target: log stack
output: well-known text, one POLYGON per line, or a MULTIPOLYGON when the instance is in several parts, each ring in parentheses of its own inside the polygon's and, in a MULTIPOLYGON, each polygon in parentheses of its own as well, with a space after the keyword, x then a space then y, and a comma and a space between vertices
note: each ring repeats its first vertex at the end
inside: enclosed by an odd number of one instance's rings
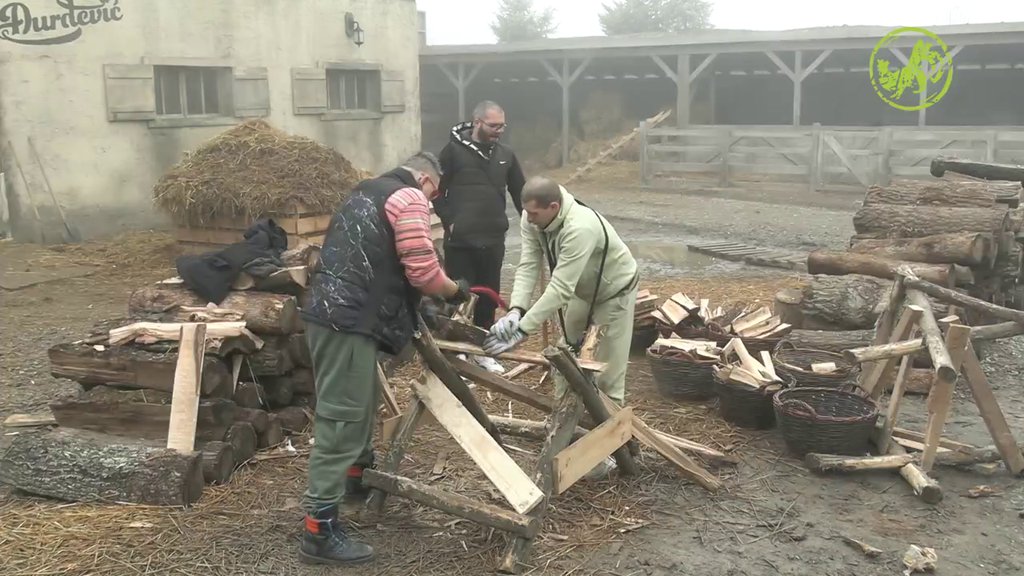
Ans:
MULTIPOLYGON (((255 279, 241 274, 224 300, 215 304, 204 302, 177 277, 139 288, 129 298, 127 316, 98 322, 86 338, 53 346, 49 351, 52 376, 77 381, 83 388, 78 398, 59 400, 49 405, 57 430, 75 431, 55 438, 40 437, 40 445, 88 445, 103 453, 101 444, 142 446, 126 452, 145 455, 167 443, 182 323, 201 322, 206 324, 205 353, 199 375, 199 403, 195 434, 195 449, 203 480, 210 485, 228 483, 234 470, 261 450, 281 445, 289 434, 306 432, 316 402, 310 353, 299 317, 310 268, 318 258, 318 249, 308 244, 284 253, 285 268, 267 278, 255 279)), ((193 486, 172 486, 179 501, 198 498, 193 486)), ((185 474, 181 482, 193 481, 185 474)))

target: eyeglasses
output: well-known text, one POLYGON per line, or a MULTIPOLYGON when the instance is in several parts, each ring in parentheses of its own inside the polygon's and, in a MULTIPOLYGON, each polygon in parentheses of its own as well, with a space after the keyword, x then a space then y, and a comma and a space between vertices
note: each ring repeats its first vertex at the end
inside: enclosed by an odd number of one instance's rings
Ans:
POLYGON ((494 123, 494 124, 481 121, 484 125, 493 130, 499 131, 507 128, 508 124, 506 123, 494 123))

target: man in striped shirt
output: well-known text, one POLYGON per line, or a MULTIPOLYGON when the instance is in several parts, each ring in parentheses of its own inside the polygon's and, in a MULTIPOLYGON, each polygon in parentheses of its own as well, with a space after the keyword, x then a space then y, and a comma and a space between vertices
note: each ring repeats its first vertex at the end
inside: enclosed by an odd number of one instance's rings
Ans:
POLYGON ((365 562, 374 558, 371 546, 348 538, 338 518, 338 505, 348 491, 362 492, 361 471, 373 464, 372 438, 379 393, 376 366, 378 351, 395 355, 409 343, 417 326, 416 309, 422 294, 458 304, 469 299, 468 283, 450 279, 441 267, 431 239, 428 198, 436 197, 441 171, 436 158, 425 151, 406 160, 403 165, 376 178, 361 181, 333 217, 321 249, 320 260, 311 277, 309 304, 302 312, 312 358, 317 397, 313 447, 310 455, 308 486, 303 500, 307 519, 299 556, 304 562, 323 564, 349 564, 365 562))

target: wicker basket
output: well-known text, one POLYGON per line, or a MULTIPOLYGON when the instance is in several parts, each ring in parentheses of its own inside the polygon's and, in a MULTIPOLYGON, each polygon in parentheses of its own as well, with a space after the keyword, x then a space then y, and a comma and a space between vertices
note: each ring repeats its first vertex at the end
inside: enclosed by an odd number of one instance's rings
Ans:
POLYGON ((830 388, 797 387, 780 391, 773 399, 773 406, 780 431, 787 446, 792 452, 801 457, 810 452, 843 455, 862 455, 869 450, 869 439, 878 417, 878 408, 874 401, 854 393, 830 388))
POLYGON ((707 340, 715 342, 717 346, 723 347, 731 340, 738 337, 743 343, 746 349, 753 354, 757 354, 761 351, 771 351, 779 345, 783 341, 784 336, 772 338, 746 338, 740 337, 730 334, 725 334, 719 331, 706 328, 690 328, 688 327, 676 332, 681 338, 707 340))
POLYGON ((642 351, 651 346, 659 338, 658 329, 654 326, 636 328, 632 334, 631 347, 631 352, 642 351))
MULTIPOLYGON (((754 429, 768 429, 774 427, 776 422, 772 401, 777 389, 764 387, 757 389, 730 381, 724 381, 715 374, 714 379, 714 389, 719 399, 720 415, 727 421, 739 427, 754 429)), ((792 386, 791 378, 783 377, 784 382, 783 386, 792 386)))
POLYGON ((714 397, 712 368, 717 364, 718 360, 694 361, 683 358, 660 355, 648 349, 646 354, 650 365, 654 381, 660 393, 671 398, 681 400, 706 400, 714 397))
POLYGON ((849 362, 840 354, 820 350, 796 348, 790 342, 782 342, 774 350, 772 356, 776 370, 780 375, 785 374, 792 377, 795 382, 794 386, 803 387, 823 387, 844 389, 856 385, 860 370, 859 365, 849 362), (837 368, 836 372, 824 374, 813 372, 810 368, 811 364, 833 362, 837 368))

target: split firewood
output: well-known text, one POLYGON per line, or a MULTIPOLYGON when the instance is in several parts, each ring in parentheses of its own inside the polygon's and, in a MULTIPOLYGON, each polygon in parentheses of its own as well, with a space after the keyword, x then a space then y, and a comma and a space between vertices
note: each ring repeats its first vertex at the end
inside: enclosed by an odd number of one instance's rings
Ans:
POLYGON ((878 558, 883 552, 882 550, 855 539, 842 535, 841 537, 845 543, 858 550, 866 556, 870 558, 878 558))
POLYGON ((831 374, 835 373, 838 369, 837 365, 833 362, 826 362, 822 363, 814 363, 810 365, 811 371, 817 374, 831 374))
MULTIPOLYGON (((178 341, 183 323, 139 322, 110 330, 108 345, 122 345, 134 342, 141 344, 150 344, 162 341, 178 341)), ((246 322, 212 322, 207 324, 207 338, 214 339, 241 337, 246 337, 262 346, 262 340, 246 328, 246 322)))

